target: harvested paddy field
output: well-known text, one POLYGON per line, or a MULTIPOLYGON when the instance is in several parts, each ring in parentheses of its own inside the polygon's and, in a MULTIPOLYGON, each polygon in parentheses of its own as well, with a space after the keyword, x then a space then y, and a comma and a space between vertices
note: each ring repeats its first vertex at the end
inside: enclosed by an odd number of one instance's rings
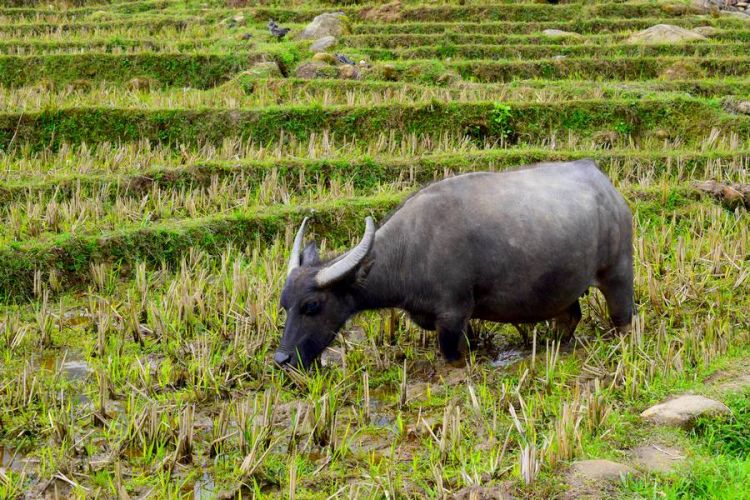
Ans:
POLYGON ((8 0, 0 8, 0 498, 747 498, 750 482, 750 19, 747 2, 617 1, 447 0, 345 1, 323 0, 8 0), (581 299, 583 318, 572 341, 561 342, 549 324, 529 325, 530 346, 513 326, 472 321, 480 342, 459 368, 442 360, 435 333, 422 330, 398 309, 356 315, 310 372, 283 370, 272 363, 287 318, 279 303, 294 235, 304 217, 325 255, 348 250, 360 239, 367 215, 381 221, 419 186, 464 172, 504 170, 535 162, 592 158, 626 199, 633 213, 636 316, 629 336, 614 334, 603 295, 595 289, 581 299), (282 38, 269 33, 269 18, 288 30, 282 38))

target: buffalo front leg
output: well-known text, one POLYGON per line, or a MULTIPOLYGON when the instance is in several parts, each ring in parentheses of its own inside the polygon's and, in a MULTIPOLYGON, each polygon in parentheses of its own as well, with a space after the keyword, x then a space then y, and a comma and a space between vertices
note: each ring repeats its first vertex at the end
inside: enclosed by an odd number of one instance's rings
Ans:
POLYGON ((452 364, 461 362, 463 357, 460 348, 461 342, 467 333, 468 317, 453 316, 440 318, 436 321, 440 351, 447 362, 452 364))

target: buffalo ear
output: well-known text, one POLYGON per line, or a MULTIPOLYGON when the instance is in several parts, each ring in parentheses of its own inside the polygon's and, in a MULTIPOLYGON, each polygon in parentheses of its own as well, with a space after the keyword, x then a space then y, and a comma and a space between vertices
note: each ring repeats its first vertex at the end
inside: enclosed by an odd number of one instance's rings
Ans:
POLYGON ((315 242, 309 242, 305 247, 302 253, 302 264, 307 265, 316 265, 320 264, 320 259, 318 250, 315 242))
POLYGON ((355 279, 357 283, 363 283, 366 279, 375 261, 374 251, 369 254, 356 270, 355 279))

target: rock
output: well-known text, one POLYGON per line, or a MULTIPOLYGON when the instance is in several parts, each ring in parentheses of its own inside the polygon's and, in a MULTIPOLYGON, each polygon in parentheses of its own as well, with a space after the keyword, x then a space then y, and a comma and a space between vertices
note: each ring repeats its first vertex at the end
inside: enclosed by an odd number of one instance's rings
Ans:
POLYGON ((746 101, 740 100, 732 96, 727 96, 722 101, 722 106, 725 111, 729 113, 738 114, 745 114, 750 115, 750 101, 746 101))
POLYGON ((320 52, 313 55, 312 59, 313 61, 322 62, 331 65, 336 65, 337 61, 333 54, 322 52, 320 52))
POLYGON ((730 412, 729 408, 722 403, 699 395, 683 395, 651 407, 641 413, 641 417, 647 421, 659 425, 663 425, 683 427, 690 427, 699 416, 708 415, 726 414, 730 412))
POLYGON ((743 205, 750 208, 750 184, 726 184, 711 180, 706 181, 692 183, 693 188, 704 193, 709 194, 718 199, 729 208, 733 209, 743 205))
POLYGON ((343 351, 339 348, 327 347, 321 355, 321 362, 322 366, 343 366, 344 361, 343 356, 343 351))
POLYGON ((399 77, 398 71, 395 65, 389 64, 385 64, 379 67, 383 79, 387 81, 398 81, 399 77))
POLYGON ((372 21, 390 22, 399 21, 402 17, 402 6, 400 0, 396 0, 386 4, 376 7, 369 8, 364 10, 360 13, 360 17, 365 20, 372 21))
POLYGON ((307 25, 303 31, 299 34, 298 38, 306 40, 317 40, 329 36, 338 37, 352 32, 347 19, 341 12, 338 13, 325 13, 315 17, 312 22, 307 25))
POLYGON ((325 36, 313 42, 309 49, 313 52, 321 52, 326 50, 336 44, 336 38, 333 36, 325 36))
POLYGON ((618 481, 622 476, 635 474, 635 470, 624 464, 607 460, 585 460, 579 461, 572 464, 571 470, 573 474, 586 481, 618 481))
POLYGON ((338 68, 338 78, 343 79, 347 79, 360 80, 360 73, 359 69, 355 66, 347 65, 343 65, 338 68))
POLYGON ((557 29, 547 29, 542 32, 545 36, 552 38, 582 38, 582 35, 574 32, 570 32, 557 29))
POLYGON ((636 466, 647 472, 667 473, 673 471, 676 465, 685 461, 685 457, 682 450, 666 446, 653 444, 648 444, 631 450, 631 458, 636 466))
POLYGON ((719 33, 720 30, 712 26, 702 26, 690 30, 696 33, 705 37, 710 37, 714 36, 719 33))
POLYGON ((635 33, 626 40, 626 43, 633 44, 674 44, 702 40, 706 40, 706 37, 700 34, 677 26, 664 24, 659 24, 635 33))
POLYGON ((666 140, 671 138, 671 135, 669 131, 665 129, 657 129, 654 133, 655 137, 661 140, 666 140))
POLYGON ((258 78, 281 78, 283 75, 278 64, 274 61, 265 61, 256 63, 248 70, 240 74, 258 78))
POLYGON ((684 80, 701 78, 703 75, 702 69, 691 62, 677 61, 660 73, 659 78, 665 80, 673 81, 678 80, 684 80))
POLYGON ((295 75, 298 78, 306 79, 329 78, 335 78, 338 76, 338 72, 337 68, 325 63, 318 61, 305 62, 296 68, 295 75))
POLYGON ((617 142, 619 138, 618 132, 614 131, 600 131, 596 133, 592 138, 597 147, 608 149, 613 147, 617 142))

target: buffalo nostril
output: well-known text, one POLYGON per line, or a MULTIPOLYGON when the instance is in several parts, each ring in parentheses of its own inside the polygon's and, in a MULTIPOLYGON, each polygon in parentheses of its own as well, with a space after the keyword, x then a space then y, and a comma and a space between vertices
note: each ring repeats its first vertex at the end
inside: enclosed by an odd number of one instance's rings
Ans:
POLYGON ((289 361, 291 357, 289 354, 285 353, 279 351, 275 353, 274 360, 278 365, 283 365, 289 362, 289 361))

